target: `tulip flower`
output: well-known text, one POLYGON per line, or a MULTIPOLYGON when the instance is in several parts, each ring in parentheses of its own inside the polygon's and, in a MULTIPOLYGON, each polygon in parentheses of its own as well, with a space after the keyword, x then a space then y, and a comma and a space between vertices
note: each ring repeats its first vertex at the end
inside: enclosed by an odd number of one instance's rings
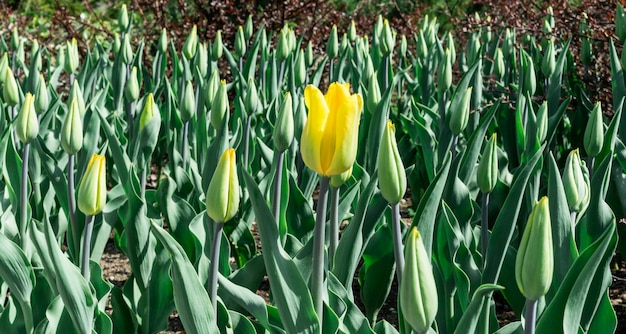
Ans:
POLYGON ((382 96, 378 82, 376 72, 373 72, 369 78, 366 103, 367 109, 370 114, 374 114, 382 98, 382 96))
POLYGON ((137 75, 137 67, 133 66, 127 82, 126 84, 125 91, 125 96, 128 101, 135 101, 138 99, 139 95, 139 91, 140 89, 138 80, 137 75))
POLYGON ((274 129, 273 138, 274 148, 279 152, 285 151, 290 145, 294 136, 294 123, 292 101, 291 95, 287 91, 279 112, 274 129))
POLYGON ((494 59, 494 73, 496 76, 497 80, 502 80, 505 74, 505 69, 504 58, 503 53, 501 48, 497 48, 496 53, 494 59))
POLYGON ((348 31, 347 36, 350 41, 355 41, 356 37, 357 39, 357 35, 356 26, 354 20, 351 20, 351 22, 348 31))
POLYGON ((536 88, 536 76, 534 67, 534 63, 531 57, 524 51, 522 51, 522 56, 527 66, 526 66, 523 84, 523 92, 531 96, 535 94, 536 88))
POLYGON ((544 142, 547 136, 548 128, 548 110, 547 101, 544 101, 540 107, 537 113, 537 139, 540 144, 544 142))
POLYGON ((257 110, 259 106, 259 100, 257 88, 253 78, 248 79, 248 86, 246 91, 246 95, 244 99, 244 105, 246 109, 246 112, 250 115, 254 114, 257 110))
POLYGON ((477 182, 480 189, 483 194, 490 193, 494 188, 498 179, 498 170, 497 147, 497 135, 494 133, 489 141, 487 142, 485 150, 479 163, 477 169, 477 182))
POLYGON ((219 70, 215 69, 209 78, 206 89, 205 101, 205 105, 208 109, 212 109, 212 106, 213 100, 220 86, 220 79, 219 70))
POLYGON ((34 101, 34 96, 28 92, 23 103, 20 113, 18 115, 16 122, 16 132, 17 136, 21 142, 25 144, 28 143, 37 137, 39 130, 39 122, 37 118, 37 114, 35 110, 34 101))
POLYGON ((285 60, 289 55, 290 49, 288 31, 282 28, 279 34, 276 49, 276 56, 277 60, 281 62, 285 60))
POLYGON ((213 61, 217 61, 218 60, 222 57, 223 53, 223 44, 222 39, 221 30, 218 30, 215 37, 213 41, 212 50, 211 56, 213 61))
POLYGON ((252 15, 249 15, 245 23, 244 28, 244 36, 246 40, 248 40, 252 37, 253 33, 254 32, 252 15))
POLYGON ((189 121, 195 113, 195 98, 193 85, 191 81, 187 81, 187 84, 183 93, 183 99, 181 105, 180 112, 182 121, 185 122, 189 121))
POLYGON ((330 59, 337 57, 339 49, 339 46, 337 29, 336 25, 333 25, 330 35, 327 42, 326 51, 327 54, 330 59))
POLYGON ((4 84, 6 75, 6 70, 8 67, 8 55, 5 51, 0 59, 0 84, 4 84))
POLYGON ((39 115, 40 114, 48 110, 49 104, 49 96, 46 83, 43 74, 39 74, 39 82, 36 90, 35 99, 35 109, 39 115))
POLYGON ((118 25, 120 30, 123 31, 128 27, 129 23, 129 18, 127 8, 125 4, 123 4, 118 15, 118 25))
POLYGON ((62 127, 60 139, 61 145, 65 152, 70 155, 78 152, 83 147, 83 122, 78 107, 78 103, 76 99, 73 99, 62 127))
POLYGON ((164 53, 167 51, 168 43, 167 31, 164 27, 161 31, 161 32, 158 43, 158 48, 160 53, 164 53))
POLYGON ((227 93, 227 89, 225 80, 221 80, 217 91, 213 99, 211 108, 210 121, 211 125, 216 129, 220 128, 224 117, 226 116, 229 109, 229 103, 227 93))
POLYGON ((563 185, 569 209, 572 213, 582 213, 589 204, 590 196, 590 188, 588 171, 585 162, 581 160, 579 150, 575 149, 570 152, 567 158, 562 178, 563 185))
POLYGON ((449 125, 450 129, 455 136, 457 136, 462 132, 463 132, 467 125, 469 120, 470 107, 470 103, 472 94, 472 87, 468 87, 465 92, 459 92, 459 94, 463 94, 459 102, 455 104, 453 102, 450 112, 450 118, 449 125))
POLYGON ((14 106, 18 104, 19 100, 19 94, 18 85, 16 80, 10 67, 7 66, 4 75, 3 98, 5 103, 6 103, 10 106, 14 106))
POLYGON ((144 102, 144 106, 139 120, 139 131, 142 131, 146 126, 153 118, 155 116, 159 116, 159 112, 158 108, 154 102, 153 94, 149 93, 144 102))
POLYGON ((439 64, 437 76, 437 87, 440 94, 444 93, 451 87, 452 81, 452 57, 449 49, 446 49, 442 60, 439 64))
POLYGON ((207 213, 212 220, 217 223, 223 223, 228 221, 236 215, 239 205, 239 184, 235 161, 235 152, 232 148, 225 151, 222 155, 219 161, 210 183, 206 195, 206 207, 207 213))
POLYGON ((195 54, 196 52, 198 40, 197 33, 197 29, 196 25, 194 25, 183 46, 183 54, 187 60, 191 60, 195 54))
POLYGON ((600 102, 597 102, 592 110, 590 117, 585 130, 583 143, 584 143, 585 150, 589 156, 594 157, 598 155, 602 149, 604 142, 604 129, 603 124, 602 111, 600 102))
POLYGON ((77 81, 73 81, 72 87, 69 94, 69 101, 71 101, 76 100, 78 105, 78 110, 80 111, 81 117, 81 118, 84 117, 86 110, 86 106, 81 89, 77 81))
POLYGON ((91 158, 79 186, 78 193, 78 208, 87 216, 91 215, 92 216, 101 212, 106 202, 107 189, 106 188, 106 164, 105 157, 102 155, 94 154, 91 158))
POLYGON ((319 89, 311 85, 307 86, 304 93, 305 101, 309 114, 303 130, 301 141, 301 150, 302 158, 307 166, 323 176, 331 176, 343 173, 351 167, 356 157, 358 129, 363 103, 360 94, 350 94, 349 84, 332 83, 329 88, 327 94, 323 95, 319 89))
POLYGON ((199 45, 197 51, 197 56, 194 60, 194 63, 200 74, 202 78, 206 77, 208 69, 209 59, 208 51, 207 46, 205 43, 199 43, 199 45))
POLYGON ((294 77, 296 85, 296 86, 300 86, 304 84, 307 78, 307 69, 305 63, 305 57, 304 52, 301 48, 297 53, 297 57, 295 61, 294 68, 294 77))
POLYGON ((547 49, 542 62, 542 71, 545 77, 548 78, 551 76, 555 69, 556 65, 554 45, 554 41, 549 39, 547 49))
POLYGON ((246 51, 246 40, 244 35, 243 28, 242 26, 239 26, 235 37, 235 41, 234 45, 235 53, 239 58, 241 58, 245 55, 246 51))
POLYGON ((70 74, 74 74, 76 72, 79 65, 79 57, 77 43, 76 39, 72 38, 71 42, 69 41, 66 42, 65 61, 64 67, 66 72, 70 74))
POLYGON ((407 183, 404 166, 400 157, 395 137, 395 127, 391 121, 388 121, 384 130, 378 154, 378 173, 379 185, 382 196, 391 204, 396 204, 401 201, 406 191, 407 183))
POLYGON ((133 58, 133 54, 132 47, 130 43, 130 35, 128 34, 124 34, 120 50, 123 63, 128 65, 132 62, 133 58))

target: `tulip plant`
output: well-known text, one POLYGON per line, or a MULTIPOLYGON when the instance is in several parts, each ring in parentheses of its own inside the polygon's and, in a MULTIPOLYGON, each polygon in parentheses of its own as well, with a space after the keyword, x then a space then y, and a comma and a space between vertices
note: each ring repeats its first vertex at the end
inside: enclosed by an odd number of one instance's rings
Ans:
MULTIPOLYGON (((231 49, 224 45, 220 30, 211 41, 194 25, 182 46, 174 44, 165 28, 157 38, 133 44, 133 13, 122 7, 113 39, 79 46, 75 39, 53 50, 12 31, 10 36, 0 36, 0 253, 0 332, 5 333, 159 333, 167 328, 169 315, 176 311, 187 333, 588 333, 614 333, 618 322, 607 293, 611 280, 610 264, 615 251, 626 252, 626 243, 618 242, 616 218, 626 216, 626 117, 622 117, 626 86, 618 48, 609 43, 614 114, 608 119, 576 73, 592 71, 594 41, 581 34, 581 65, 571 53, 572 40, 536 39, 513 30, 480 27, 466 35, 467 45, 461 45, 453 34, 440 32, 436 18, 423 17, 414 36, 399 36, 385 19, 379 18, 372 32, 361 32, 353 21, 345 31, 335 25, 320 55, 287 25, 279 33, 255 28, 251 17, 238 30, 231 49), (131 272, 121 285, 113 285, 104 275, 103 253, 109 242, 128 258, 131 272), (517 318, 501 328, 496 319, 493 294, 502 296, 517 318), (270 287, 268 301, 256 293, 266 279, 270 287), (383 307, 398 320, 378 316, 383 307)), ((623 41, 626 30, 623 7, 617 4, 616 35, 623 41)), ((547 13, 543 30, 554 32, 553 14, 547 13)))

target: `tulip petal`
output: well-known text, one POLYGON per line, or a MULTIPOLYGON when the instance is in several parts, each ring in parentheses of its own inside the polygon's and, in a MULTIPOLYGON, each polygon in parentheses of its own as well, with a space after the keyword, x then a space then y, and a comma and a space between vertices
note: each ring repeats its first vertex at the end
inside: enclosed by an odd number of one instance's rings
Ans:
POLYGON ((320 148, 326 125, 329 112, 329 108, 323 95, 319 89, 309 84, 304 91, 305 103, 308 109, 308 117, 302 133, 301 142, 301 152, 304 163, 319 174, 324 174, 320 158, 321 154, 320 148))
POLYGON ((333 154, 332 161, 325 171, 328 176, 340 174, 348 170, 355 160, 358 142, 358 131, 362 106, 362 100, 359 94, 344 96, 337 110, 334 114, 334 130, 329 129, 325 132, 334 132, 334 138, 335 143, 333 146, 334 150, 333 154))

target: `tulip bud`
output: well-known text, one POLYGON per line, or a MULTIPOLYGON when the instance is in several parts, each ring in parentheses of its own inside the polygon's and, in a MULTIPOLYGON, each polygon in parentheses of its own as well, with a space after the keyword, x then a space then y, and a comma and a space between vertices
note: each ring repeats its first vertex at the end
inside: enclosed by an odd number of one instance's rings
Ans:
POLYGON ((75 98, 71 104, 62 127, 60 139, 61 145, 64 151, 68 154, 75 154, 83 147, 83 123, 77 101, 75 98))
POLYGON ((113 47, 113 54, 115 55, 119 54, 121 47, 121 42, 119 34, 116 33, 114 38, 113 47))
POLYGON ((224 152, 219 161, 208 188, 206 195, 206 211, 209 217, 217 223, 223 223, 228 221, 234 217, 238 210, 240 198, 239 197, 239 184, 236 167, 235 158, 235 150, 231 148, 224 152))
POLYGON ((448 32, 447 37, 446 45, 448 50, 450 51, 451 61, 451 62, 453 65, 456 61, 456 49, 453 36, 452 35, 450 32, 448 32))
POLYGON ((515 276, 518 287, 524 296, 529 300, 537 300, 546 294, 551 284, 554 268, 552 234, 548 198, 544 196, 535 204, 527 222, 517 253, 515 265, 515 276))
POLYGON ((477 168, 477 183, 482 193, 487 194, 493 190, 498 180, 499 171, 498 167, 497 144, 497 137, 495 132, 487 143, 481 159, 477 168))
POLYGON ((354 20, 351 20, 351 22, 348 28, 347 37, 351 42, 353 42, 355 41, 357 37, 357 33, 355 24, 354 20))
POLYGON ((261 54, 262 58, 266 59, 269 58, 269 45, 265 28, 264 27, 261 31, 260 36, 260 44, 261 54))
POLYGON ((477 33, 473 33, 470 38, 467 48, 467 62, 470 66, 476 63, 480 57, 480 50, 481 46, 479 38, 477 33))
POLYGON ((372 35, 373 41, 373 45, 378 46, 382 43, 383 35, 383 20, 381 15, 379 13, 377 20, 377 21, 374 26, 373 37, 372 35))
POLYGON ((341 54, 345 54, 348 48, 349 44, 347 37, 348 36, 344 33, 341 41, 339 49, 340 49, 339 53, 341 54))
POLYGON ((126 84, 125 91, 125 96, 128 101, 135 101, 138 99, 139 95, 139 89, 140 91, 137 75, 137 67, 133 66, 127 82, 126 84))
POLYGON ((548 130, 548 112, 547 101, 544 101, 540 107, 537 113, 537 139, 539 143, 543 143, 546 138, 548 130))
POLYGON ((375 72, 373 63, 371 57, 368 55, 366 59, 364 72, 362 77, 369 78, 373 75, 375 75, 375 72))
POLYGON ((376 109, 382 98, 382 96, 379 85, 377 77, 376 72, 373 72, 369 80, 367 94, 367 100, 366 102, 368 111, 372 114, 374 113, 376 109))
POLYGON ((36 90, 35 101, 35 107, 36 111, 40 114, 48 110, 49 104, 49 96, 46 83, 43 74, 39 73, 39 81, 38 86, 36 90))
POLYGON ((400 55, 402 58, 406 58, 407 49, 408 47, 408 43, 405 35, 403 34, 401 37, 400 47, 399 49, 400 55))
POLYGON ((87 216, 92 216, 100 213, 103 209, 106 202, 107 193, 106 182, 106 163, 105 156, 96 154, 93 154, 86 169, 79 186, 77 195, 78 203, 78 207, 81 212, 87 216))
POLYGON ((211 109, 213 100, 219 88, 220 83, 220 79, 219 72, 216 68, 212 73, 208 81, 206 91, 205 102, 205 106, 209 109, 211 109))
POLYGON ((594 107, 592 111, 584 133, 584 146, 585 150, 589 156, 594 157, 598 155, 602 149, 604 142, 604 132, 602 112, 601 106, 600 102, 597 102, 594 107))
POLYGON ((581 52, 580 55, 582 64, 588 66, 591 64, 592 56, 593 58, 592 51, 592 45, 590 39, 586 37, 585 36, 582 40, 581 52))
POLYGON ((405 268, 403 272, 398 294, 400 307, 405 319, 416 333, 426 333, 431 326, 434 320, 438 310, 438 298, 437 289, 429 256, 423 244, 421 236, 416 227, 412 227, 407 234, 406 243, 404 250, 405 262, 405 268))
POLYGON ((250 115, 256 112, 259 106, 259 100, 257 88, 253 78, 249 78, 246 93, 244 100, 244 105, 249 116, 250 115))
POLYGON ((437 87, 440 94, 445 92, 451 87, 452 81, 452 65, 451 61, 452 61, 449 49, 446 49, 443 59, 439 63, 437 78, 437 82, 438 86, 437 87))
POLYGON ((19 35, 17 30, 17 26, 12 29, 11 42, 11 46, 13 50, 17 49, 20 41, 19 35))
POLYGON ((295 32, 291 29, 287 29, 288 33, 289 41, 289 52, 291 52, 295 50, 297 42, 295 35, 295 32))
POLYGON ((307 46, 305 54, 305 62, 307 67, 311 67, 313 63, 314 59, 313 51, 311 42, 310 41, 307 45, 307 46))
POLYGON ((305 83, 307 74, 305 62, 305 57, 304 53, 302 49, 301 48, 298 52, 296 60, 294 66, 294 72, 295 70, 294 77, 296 86, 301 86, 305 83))
POLYGON ((494 72, 498 80, 502 80, 505 74, 505 70, 504 57, 501 48, 497 48, 494 59, 494 72))
POLYGON ((388 55, 392 53, 395 46, 395 40, 396 36, 394 30, 393 32, 390 26, 389 27, 389 23, 385 18, 383 25, 383 30, 381 48, 381 53, 384 55, 388 55))
POLYGON ((76 39, 72 38, 71 42, 69 41, 66 42, 65 57, 65 62, 64 66, 65 70, 68 74, 72 74, 76 72, 79 65, 79 57, 77 43, 76 39))
POLYGON ((196 25, 194 25, 183 46, 183 54, 186 58, 187 60, 191 60, 195 54, 196 52, 198 40, 197 33, 197 29, 196 25))
POLYGON ((569 210, 573 212, 582 212, 588 206, 590 199, 589 173, 585 163, 585 162, 580 159, 579 149, 575 149, 570 152, 567 158, 563 175, 562 180, 568 204, 569 210))
POLYGON ((544 20, 542 26, 542 31, 543 33, 548 35, 552 33, 552 28, 548 20, 544 20))
POLYGON ((195 65, 199 72, 202 78, 206 77, 206 76, 208 69, 208 52, 207 45, 203 43, 199 43, 199 46, 197 50, 197 57, 194 59, 195 65))
POLYGON ((19 94, 18 85, 16 80, 10 67, 6 67, 4 74, 3 98, 5 103, 6 103, 10 106, 14 106, 18 104, 19 100, 19 94))
POLYGON ((252 37, 253 33, 253 26, 252 15, 249 15, 245 23, 244 28, 244 36, 246 40, 248 40, 252 37))
POLYGON ((127 8, 125 4, 123 4, 118 14, 118 23, 119 29, 124 32, 127 28, 129 24, 129 18, 127 8))
POLYGON ((352 175, 353 168, 351 165, 350 168, 346 171, 340 174, 332 176, 329 181, 330 186, 334 188, 338 188, 342 186, 352 175))
POLYGON ((403 198, 406 191, 407 183, 404 166, 400 157, 395 137, 395 128, 392 122, 388 121, 383 133, 378 154, 378 170, 379 186, 382 196, 391 204, 399 203, 403 198))
POLYGON ((195 97, 193 84, 188 80, 185 89, 183 93, 183 97, 180 110, 181 118, 183 122, 187 122, 192 118, 195 113, 195 97))
POLYGON ((453 104, 454 107, 450 110, 450 114, 449 126, 454 135, 459 135, 466 127, 468 123, 470 110, 470 104, 472 92, 472 87, 468 87, 466 91, 461 98, 458 104, 453 104))
POLYGON ((536 76, 534 68, 534 64, 532 58, 523 50, 523 57, 527 65, 525 72, 524 81, 523 83, 524 93, 528 94, 532 96, 536 90, 536 76))
POLYGON ((7 67, 8 69, 8 56, 7 52, 4 52, 4 53, 0 59, 0 84, 4 84, 5 80, 6 70, 7 67))
POLYGON ((34 68, 38 71, 42 70, 41 69, 42 63, 41 54, 39 51, 40 46, 39 45, 38 41, 35 39, 32 44, 31 50, 31 54, 30 58, 31 66, 34 64, 34 68))
POLYGON ((28 143, 37 137, 39 130, 39 122, 37 118, 37 114, 35 110, 34 103, 34 99, 33 94, 27 93, 23 104, 20 112, 17 117, 16 124, 16 133, 18 138, 22 143, 26 144, 28 143))
POLYGON ((129 64, 132 62, 133 58, 133 54, 132 47, 130 43, 130 35, 125 33, 122 43, 120 51, 121 53, 122 60, 124 64, 129 64))
POLYGON ((334 59, 338 54, 339 49, 339 45, 336 25, 333 25, 330 35, 327 42, 326 52, 328 56, 330 59, 334 59))
POLYGON ((211 56, 213 61, 217 61, 218 60, 222 57, 223 53, 223 45, 221 33, 221 30, 218 30, 214 39, 212 47, 212 52, 211 56))
POLYGON ((284 29, 282 29, 279 34, 278 39, 276 50, 276 56, 278 61, 284 61, 289 55, 290 50, 289 49, 289 39, 287 31, 284 29))
POLYGON ((81 118, 84 117, 86 110, 86 105, 84 101, 83 95, 77 80, 74 80, 69 96, 69 101, 73 101, 75 98, 77 101, 79 110, 81 114, 81 118))
POLYGON ((141 132, 149 123, 154 117, 158 117, 160 120, 160 114, 157 106, 154 101, 153 94, 149 93, 144 102, 144 106, 139 120, 139 131, 141 132))
POLYGON ((17 50, 16 50, 14 55, 16 64, 19 65, 24 65, 25 63, 24 40, 20 40, 18 46, 17 50))
POLYGON ((244 34, 243 29, 240 25, 239 27, 235 37, 234 50, 235 48, 235 54, 240 58, 244 56, 246 52, 246 40, 244 34))
POLYGON ((626 38, 626 15, 623 8, 622 4, 618 2, 616 12, 615 21, 616 35, 618 36, 619 40, 623 42, 626 38))
POLYGON ((160 35, 158 44, 158 48, 160 53, 164 53, 167 51, 168 43, 167 30, 164 28, 163 28, 160 35))
POLYGON ((547 49, 543 59, 542 66, 542 71, 545 77, 550 77, 554 71, 555 69, 556 64, 554 48, 554 43, 551 39, 548 43, 547 49))
POLYGON ((289 148, 294 136, 294 121, 292 107, 292 99, 289 92, 287 92, 280 109, 273 132, 273 139, 274 147, 278 152, 282 152, 289 148))
POLYGON ((507 59, 510 59, 515 52, 514 46, 515 40, 515 36, 513 32, 509 29, 507 28, 505 31, 505 35, 504 37, 502 49, 504 54, 507 59))
POLYGON ((211 112, 210 117, 210 123, 215 129, 219 129, 225 116, 229 109, 229 102, 227 94, 227 89, 225 80, 221 80, 218 89, 212 102, 211 112))

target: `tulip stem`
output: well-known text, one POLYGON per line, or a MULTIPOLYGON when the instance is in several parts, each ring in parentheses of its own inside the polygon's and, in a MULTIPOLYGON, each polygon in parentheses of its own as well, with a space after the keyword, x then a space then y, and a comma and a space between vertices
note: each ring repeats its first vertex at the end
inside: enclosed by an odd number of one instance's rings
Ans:
POLYGON ((187 165, 187 156, 188 144, 187 139, 188 133, 189 121, 185 121, 183 129, 182 142, 182 150, 183 168, 186 169, 187 165))
POLYGON ((284 77, 285 65, 286 60, 282 60, 280 66, 280 71, 278 80, 278 85, 279 91, 282 86, 283 81, 284 77))
POLYGON ((575 227, 576 221, 577 212, 573 211, 571 211, 570 214, 571 226, 572 236, 574 236, 575 227))
POLYGON ((136 102, 132 100, 129 104, 127 116, 127 121, 128 137, 128 141, 130 144, 133 131, 133 123, 134 113, 136 102))
POLYGON ((338 218, 338 207, 340 194, 339 187, 331 187, 330 200, 331 200, 330 215, 330 222, 329 255, 329 269, 332 271, 334 262, 334 257, 338 244, 339 225, 338 218))
MULTIPOLYGON (((15 122, 17 117, 17 105, 16 105, 12 107, 11 108, 11 116, 13 121, 15 122)), ((13 131, 13 136, 14 146, 17 150, 17 146, 18 140, 16 131, 13 131)))
POLYGON ((210 261, 208 283, 207 281, 208 286, 207 289, 210 293, 210 298, 214 314, 217 314, 217 285, 218 269, 221 241, 221 239, 224 223, 215 223, 214 228, 213 240, 211 246, 210 261))
POLYGON ((27 187, 28 177, 28 170, 29 158, 30 144, 25 142, 23 150, 23 160, 21 174, 20 201, 20 235, 22 242, 22 249, 27 250, 25 246, 27 237, 27 225, 28 221, 27 216, 27 209, 28 191, 27 187))
POLYGON ((488 219, 488 208, 490 197, 490 193, 483 193, 481 204, 481 247, 483 259, 483 268, 486 264, 486 258, 489 239, 489 235, 488 226, 489 226, 488 219))
POLYGON ((244 149, 244 166, 247 171, 249 159, 249 150, 251 130, 252 114, 251 112, 247 117, 246 122, 245 128, 244 149))
POLYGON ((398 287, 401 283, 401 279, 405 264, 403 252, 402 238, 401 233, 401 223, 400 216, 399 203, 394 203, 396 204, 391 204, 392 210, 392 229, 393 243, 394 255, 396 263, 396 277, 397 275, 398 287))
MULTIPOLYGON (((274 191, 272 205, 272 210, 274 217, 279 225, 279 216, 281 196, 282 174, 283 165, 284 159, 284 151, 278 152, 277 161, 277 165, 275 173, 274 182, 274 191)), ((247 167, 247 162, 245 164, 247 167)))
POLYGON ((524 333, 527 334, 534 334, 535 332, 536 315, 537 307, 537 300, 528 300, 527 298, 526 304, 525 325, 525 329, 524 333))
POLYGON ((390 58, 389 55, 385 55, 383 59, 384 65, 384 84, 383 91, 386 92, 386 91, 389 86, 389 62, 390 58))
POLYGON ((145 197, 147 178, 147 169, 150 167, 144 167, 141 172, 140 178, 141 176, 140 183, 140 198, 144 201, 145 201, 145 197))
POLYGON ((333 75, 334 63, 332 57, 329 62, 329 81, 330 83, 334 82, 333 79, 333 75))
POLYGON ((75 154, 70 154, 68 158, 68 190, 69 214, 72 236, 72 249, 77 256, 81 250, 79 250, 80 244, 78 227, 77 222, 76 209, 75 186, 75 177, 74 168, 75 158, 75 154))
POLYGON ((93 225, 94 217, 93 215, 87 215, 85 219, 85 224, 83 244, 82 250, 81 267, 81 272, 86 281, 89 282, 90 278, 89 262, 90 256, 90 247, 91 237, 93 229, 93 225))
POLYGON ((452 156, 452 160, 453 162, 457 155, 457 151, 456 149, 458 142, 459 135, 454 135, 452 140, 451 149, 452 156))
POLYGON ((323 322, 323 292, 324 270, 324 256, 325 230, 326 212, 329 182, 329 177, 322 176, 320 180, 320 187, 318 197, 316 212, 316 221, 314 231, 313 258, 313 262, 311 282, 311 289, 314 307, 321 325, 323 322))
POLYGON ((589 163, 590 161, 589 168, 589 181, 591 181, 593 177, 594 168, 595 162, 595 157, 590 157, 589 163))

